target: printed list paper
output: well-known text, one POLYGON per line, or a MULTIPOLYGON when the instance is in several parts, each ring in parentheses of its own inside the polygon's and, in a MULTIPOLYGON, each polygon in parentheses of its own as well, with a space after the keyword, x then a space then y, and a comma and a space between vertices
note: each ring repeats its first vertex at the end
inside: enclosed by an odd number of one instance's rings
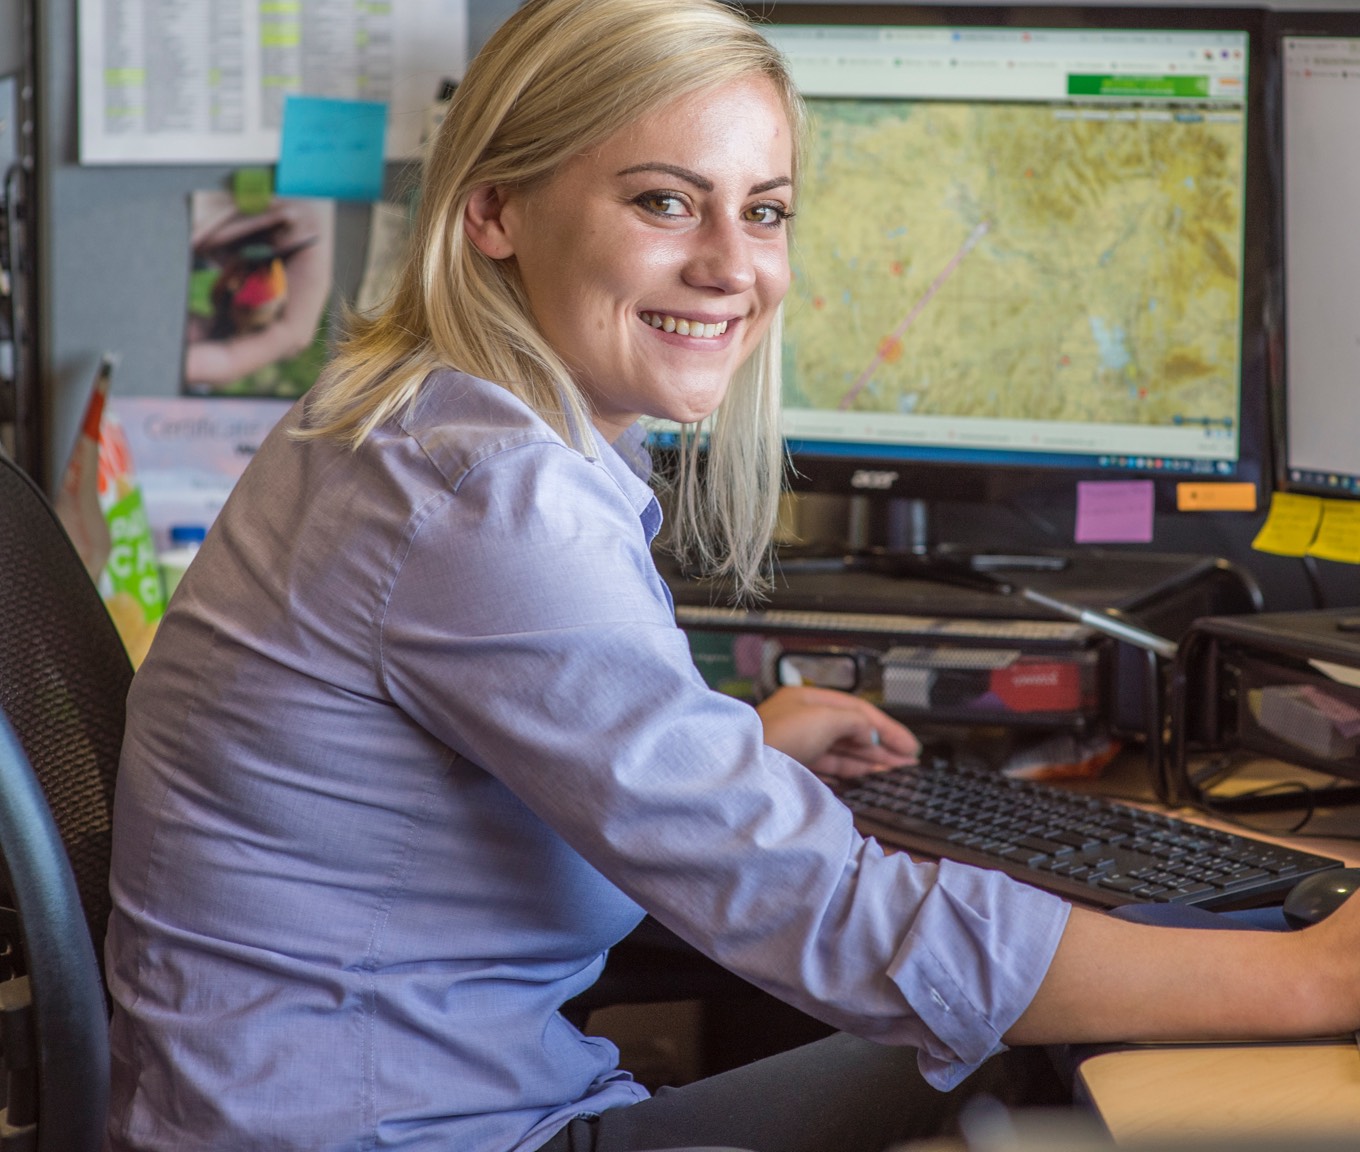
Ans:
POLYGON ((418 156, 427 107, 437 99, 445 79, 461 80, 467 57, 467 0, 225 0, 79 0, 80 160, 84 164, 273 163, 278 159, 284 100, 290 93, 387 104, 386 158, 397 161, 418 156))

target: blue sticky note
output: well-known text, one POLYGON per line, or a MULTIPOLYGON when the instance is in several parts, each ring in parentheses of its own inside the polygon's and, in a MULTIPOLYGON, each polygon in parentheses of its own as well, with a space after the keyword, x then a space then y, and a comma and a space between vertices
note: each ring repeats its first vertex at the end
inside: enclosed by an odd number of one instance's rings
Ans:
POLYGON ((374 201, 382 195, 386 110, 386 103, 291 95, 285 98, 279 160, 275 186, 278 195, 318 197, 345 200, 374 201))
POLYGON ((1123 542, 1147 543, 1153 539, 1155 496, 1153 481, 1148 480, 1123 481, 1084 481, 1078 483, 1075 538, 1078 543, 1123 542))

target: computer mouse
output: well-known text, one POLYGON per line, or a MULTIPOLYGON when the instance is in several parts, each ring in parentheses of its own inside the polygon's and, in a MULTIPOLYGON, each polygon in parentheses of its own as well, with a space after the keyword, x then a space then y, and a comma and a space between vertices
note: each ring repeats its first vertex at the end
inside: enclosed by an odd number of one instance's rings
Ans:
POLYGON ((1316 923, 1335 911, 1353 892, 1360 888, 1360 867, 1341 867, 1313 874, 1300 880, 1288 893, 1283 903, 1282 912, 1289 927, 1297 929, 1316 923))

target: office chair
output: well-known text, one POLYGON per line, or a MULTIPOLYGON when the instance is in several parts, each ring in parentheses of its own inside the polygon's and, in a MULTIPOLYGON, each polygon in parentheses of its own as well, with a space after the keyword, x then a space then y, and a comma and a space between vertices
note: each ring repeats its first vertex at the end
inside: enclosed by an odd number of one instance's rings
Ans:
POLYGON ((14 1147, 46 1152, 93 1152, 100 1147, 108 1092, 107 1008, 100 960, 110 904, 108 889, 113 788, 123 733, 125 700, 133 672, 126 651, 101 598, 47 499, 15 463, 0 453, 0 764, 0 857, 6 870, 9 908, 0 914, 0 1061, 5 1073, 4 1111, 0 1112, 0 1152, 14 1147))

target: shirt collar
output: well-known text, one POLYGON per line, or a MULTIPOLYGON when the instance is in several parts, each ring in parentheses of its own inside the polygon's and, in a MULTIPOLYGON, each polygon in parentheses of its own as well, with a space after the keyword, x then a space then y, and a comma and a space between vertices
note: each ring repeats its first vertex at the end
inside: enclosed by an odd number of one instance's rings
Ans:
POLYGON ((646 431, 640 421, 631 426, 611 444, 596 430, 594 434, 599 447, 598 460, 609 472, 634 508, 641 521, 649 542, 654 539, 661 526, 662 515, 659 503, 649 484, 652 471, 651 458, 646 445, 646 431))

